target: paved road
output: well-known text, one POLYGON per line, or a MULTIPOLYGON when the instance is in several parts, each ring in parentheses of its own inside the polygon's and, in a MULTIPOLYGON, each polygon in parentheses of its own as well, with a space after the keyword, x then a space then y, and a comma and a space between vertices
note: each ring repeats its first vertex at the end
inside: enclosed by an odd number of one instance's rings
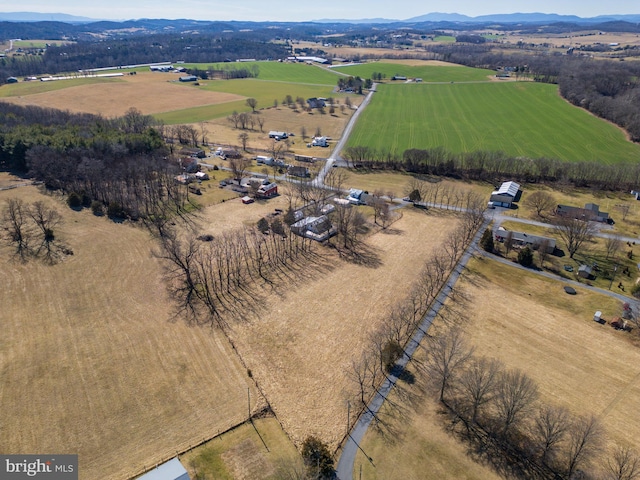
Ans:
POLYGON ((581 288, 612 297, 623 302, 638 305, 634 299, 616 292, 593 286, 587 285, 578 281, 565 278, 546 271, 529 268, 523 266, 517 263, 499 256, 492 254, 480 249, 476 249, 480 254, 486 257, 512 267, 516 268, 548 278, 562 282, 567 285, 581 288))
POLYGON ((314 185, 320 186, 324 186, 324 180, 328 172, 333 166, 334 162, 340 158, 339 154, 344 147, 360 114, 369 103, 371 98, 376 90, 377 84, 373 83, 372 87, 360 105, 352 116, 344 130, 342 135, 325 164, 316 177, 313 182, 314 185))
MULTIPOLYGON (((355 458, 361 442, 371 422, 381 407, 397 381, 397 376, 389 375, 367 407, 367 411, 361 415, 351 431, 342 451, 336 471, 339 480, 352 480, 355 458)), ((441 307, 450 293, 469 260, 477 249, 477 242, 491 220, 487 219, 479 229, 471 243, 450 275, 447 281, 406 347, 403 358, 396 364, 404 368, 412 357, 431 325, 441 307)))
MULTIPOLYGON (((496 230, 503 222, 508 221, 517 222, 529 225, 547 228, 556 228, 553 224, 517 217, 516 214, 506 212, 512 212, 512 210, 497 208, 494 210, 488 210, 492 212, 490 215, 494 223, 493 229, 496 230)), ((640 242, 640 238, 623 236, 612 232, 606 232, 611 230, 613 226, 603 223, 593 222, 598 231, 594 233, 594 236, 605 238, 617 237, 624 242, 640 242)))

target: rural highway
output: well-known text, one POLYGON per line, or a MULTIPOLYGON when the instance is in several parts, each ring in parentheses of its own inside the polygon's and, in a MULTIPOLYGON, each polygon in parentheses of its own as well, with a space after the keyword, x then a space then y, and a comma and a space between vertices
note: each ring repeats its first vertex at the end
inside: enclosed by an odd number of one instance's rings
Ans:
MULTIPOLYGON (((358 451, 361 447, 359 446, 370 424, 398 380, 397 376, 389 375, 356 423, 350 432, 344 446, 337 466, 336 473, 339 480, 352 480, 355 458, 358 451)), ((420 325, 406 347, 403 356, 397 363, 400 371, 404 369, 423 339, 440 309, 460 276, 469 260, 477 249, 477 244, 479 239, 491 220, 486 218, 484 223, 478 230, 472 241, 448 278, 444 286, 423 319, 420 325)), ((373 460, 369 456, 369 460, 373 465, 373 460)))

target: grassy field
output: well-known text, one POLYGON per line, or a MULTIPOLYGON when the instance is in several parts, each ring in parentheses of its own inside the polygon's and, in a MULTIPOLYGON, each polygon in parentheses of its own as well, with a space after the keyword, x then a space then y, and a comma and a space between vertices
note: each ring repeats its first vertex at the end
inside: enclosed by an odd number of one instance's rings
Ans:
POLYGON ((340 75, 328 69, 315 65, 310 65, 303 63, 294 63, 271 61, 256 61, 258 62, 226 63, 202 64, 188 64, 182 65, 187 68, 194 67, 202 69, 207 69, 211 66, 217 69, 234 68, 238 69, 243 68, 247 68, 251 69, 254 65, 258 67, 258 73, 257 80, 280 81, 294 83, 335 86, 340 75))
POLYGON ((214 118, 225 117, 235 111, 242 112, 251 110, 246 104, 246 98, 253 97, 258 101, 257 108, 260 109, 273 106, 276 99, 279 105, 287 95, 291 95, 294 101, 298 97, 308 98, 313 97, 326 97, 333 96, 339 100, 345 96, 332 94, 334 85, 319 85, 299 84, 288 82, 264 81, 256 79, 242 79, 238 80, 217 80, 203 81, 199 87, 191 84, 186 84, 182 87, 189 90, 194 89, 201 91, 235 95, 245 99, 222 104, 193 107, 186 109, 180 109, 156 115, 168 124, 185 123, 190 123, 214 118))
POLYGON ((20 82, 12 84, 5 84, 0 89, 0 98, 15 97, 39 94, 58 91, 64 89, 82 86, 109 83, 107 84, 121 83, 124 81, 119 78, 80 78, 68 80, 43 82, 39 81, 20 82))
POLYGON ((1 100, 21 105, 33 105, 77 112, 100 114, 109 117, 123 114, 133 106, 146 115, 169 111, 211 105, 217 106, 229 102, 240 101, 244 104, 244 97, 233 94, 202 90, 179 83, 176 75, 156 72, 147 72, 138 74, 108 79, 78 79, 49 82, 21 82, 0 88, 0 95, 5 95, 1 100))
POLYGON ((596 415, 602 421, 612 440, 625 441, 638 448, 640 435, 640 420, 626 413, 640 407, 640 351, 633 340, 637 334, 617 331, 607 325, 600 325, 592 320, 594 311, 600 310, 607 321, 621 314, 621 302, 614 299, 578 288, 575 296, 566 295, 562 290, 562 282, 546 279, 509 267, 499 265, 492 261, 479 259, 470 264, 462 286, 471 299, 470 307, 474 314, 468 326, 478 354, 499 358, 507 365, 524 370, 539 384, 543 400, 564 405, 575 413, 596 415))
POLYGON ((406 148, 427 148, 442 147, 453 152, 465 152, 481 150, 502 151, 512 156, 548 157, 571 161, 592 161, 610 164, 637 161, 640 156, 640 146, 626 140, 624 131, 571 105, 561 99, 555 86, 528 82, 493 83, 442 85, 381 85, 373 100, 364 112, 349 140, 349 145, 364 145, 401 154, 406 148))
MULTIPOLYGON (((621 304, 616 300, 578 288, 575 296, 565 295, 561 282, 542 278, 487 259, 477 258, 470 262, 460 282, 461 289, 469 298, 468 311, 473 312, 463 325, 477 354, 499 359, 508 367, 521 369, 533 378, 540 388, 542 401, 567 407, 574 414, 595 414, 607 431, 609 440, 639 448, 640 421, 627 413, 640 407, 640 353, 631 334, 617 331, 610 327, 592 321, 594 310, 601 310, 607 319, 620 314, 621 304)), ((360 447, 374 459, 374 469, 359 452, 353 478, 357 478, 362 464, 363 478, 415 479, 424 478, 424 472, 439 472, 433 478, 498 478, 493 472, 469 460, 467 451, 445 431, 431 398, 422 398, 409 403, 402 399, 401 409, 408 414, 394 420, 391 429, 398 428, 401 433, 396 436, 386 436, 370 429, 360 447)))
POLYGON ((433 38, 434 43, 435 42, 446 43, 452 43, 456 41, 455 37, 446 35, 438 35, 433 38))
MULTIPOLYGON (((79 453, 81 480, 127 479, 168 458, 245 420, 247 415, 247 388, 251 389, 252 407, 262 408, 261 397, 225 339, 218 332, 205 328, 191 328, 172 316, 172 304, 166 293, 160 262, 151 253, 153 246, 146 230, 92 216, 88 211, 74 212, 50 196, 42 196, 33 186, 0 191, 0 206, 9 198, 20 198, 27 202, 41 200, 56 207, 63 215, 64 222, 57 230, 56 237, 65 242, 75 253, 57 265, 48 266, 35 259, 23 264, 12 257, 8 247, 0 247, 0 269, 3 278, 0 298, 3 333, 0 337, 0 371, 3 377, 0 392, 0 409, 3 413, 0 435, 4 453, 43 452, 79 453)), ((12 184, 12 180, 3 174, 0 184, 12 184)))
POLYGON ((335 69, 342 73, 363 78, 370 78, 374 72, 383 73, 388 82, 395 75, 404 76, 408 78, 422 78, 424 82, 443 82, 488 81, 488 76, 495 76, 495 71, 465 67, 457 65, 434 65, 426 62, 422 65, 410 65, 401 63, 381 61, 371 62, 359 65, 340 67, 335 69))
MULTIPOLYGON (((266 299, 259 318, 248 318, 245 324, 235 325, 232 336, 239 352, 259 384, 286 432, 298 447, 309 434, 315 434, 335 448, 344 434, 346 421, 346 399, 352 397, 354 386, 347 376, 351 359, 357 357, 369 333, 383 320, 386 307, 406 295, 406 285, 433 251, 457 224, 454 217, 407 210, 388 232, 378 233, 368 240, 367 261, 358 264, 346 262, 333 255, 326 259, 321 273, 312 271, 295 280, 296 286, 276 286, 266 299), (357 298, 368 298, 367 302, 353 302, 357 298)), ((212 208, 203 220, 216 218, 225 208, 212 208)))
POLYGON ((246 423, 206 443, 181 457, 181 461, 190 474, 191 478, 202 478, 220 480, 253 480, 257 479, 272 480, 288 478, 282 474, 288 471, 287 467, 300 465, 302 461, 295 447, 290 441, 274 417, 256 418, 252 423, 246 423))

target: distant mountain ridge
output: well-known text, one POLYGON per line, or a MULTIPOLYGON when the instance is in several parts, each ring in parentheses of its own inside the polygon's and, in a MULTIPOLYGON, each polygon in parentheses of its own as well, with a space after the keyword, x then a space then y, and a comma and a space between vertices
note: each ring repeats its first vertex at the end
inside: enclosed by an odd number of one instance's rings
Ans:
POLYGON ((53 21, 57 22, 74 23, 89 23, 98 21, 98 20, 86 17, 77 16, 61 13, 49 13, 27 12, 0 12, 0 21, 21 22, 53 21))
MULTIPOLYGON (((625 21, 631 23, 640 23, 640 14, 619 14, 603 15, 587 18, 574 15, 565 15, 534 12, 529 13, 492 14, 473 17, 462 14, 452 13, 434 12, 402 20, 382 18, 345 19, 331 19, 327 18, 312 20, 305 22, 284 22, 288 23, 312 23, 377 24, 414 24, 418 23, 483 24, 493 23, 506 24, 547 24, 561 22, 579 24, 595 24, 607 22, 625 21)), ((80 24, 101 22, 126 23, 137 21, 154 21, 153 19, 104 20, 59 13, 21 12, 0 12, 0 22, 59 22, 73 24, 80 24)), ((189 22, 187 19, 176 20, 156 19, 155 21, 173 22, 189 22)), ((215 22, 215 18, 206 20, 190 20, 197 23, 215 22)), ((266 22, 245 22, 263 24, 280 22, 266 22)))
POLYGON ((620 14, 602 15, 594 17, 585 18, 574 15, 566 15, 542 13, 536 12, 528 13, 495 14, 473 17, 456 13, 449 13, 433 12, 431 13, 402 20, 382 19, 359 19, 355 20, 339 19, 326 19, 314 20, 315 22, 324 23, 352 23, 356 24, 367 23, 425 23, 429 22, 434 23, 442 22, 453 23, 508 23, 512 24, 527 23, 551 23, 564 22, 580 24, 592 24, 613 21, 624 21, 632 23, 640 23, 640 14, 620 14))

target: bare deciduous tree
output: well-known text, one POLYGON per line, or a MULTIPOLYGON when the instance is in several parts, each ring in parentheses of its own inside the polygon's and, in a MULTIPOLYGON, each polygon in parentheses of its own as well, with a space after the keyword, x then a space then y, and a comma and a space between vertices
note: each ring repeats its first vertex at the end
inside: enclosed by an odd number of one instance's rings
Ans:
POLYGON ((583 244, 591 239, 596 230, 596 228, 592 222, 576 219, 564 217, 556 217, 553 223, 557 229, 558 233, 565 244, 569 253, 570 258, 573 258, 576 252, 581 248, 583 244))
POLYGON ((438 387, 440 401, 445 403, 445 394, 449 387, 455 375, 457 375, 462 367, 470 358, 474 350, 468 346, 463 333, 459 328, 449 328, 431 338, 427 346, 427 367, 438 387))
POLYGON ((501 362, 497 360, 483 357, 473 359, 460 375, 459 384, 463 394, 463 400, 468 404, 471 411, 470 418, 472 422, 478 423, 478 415, 482 407, 489 402, 490 402, 495 394, 497 381, 500 373, 504 368, 501 362))
POLYGON ((424 201, 424 202, 428 201, 429 187, 428 183, 413 176, 406 186, 404 192, 406 197, 407 197, 413 201, 419 202, 424 201))
POLYGON ((615 446, 613 450, 604 463, 603 467, 604 471, 603 480, 635 480, 640 478, 640 458, 636 452, 627 446, 615 446))
POLYGON ((376 190, 371 194, 367 198, 367 205, 373 208, 374 214, 374 223, 377 224, 383 207, 386 203, 383 198, 384 193, 380 190, 376 190))
POLYGON ((242 157, 238 158, 229 158, 229 165, 232 171, 233 177, 236 181, 241 181, 244 177, 248 168, 251 164, 251 162, 249 159, 242 157))
POLYGON ((614 259, 622 246, 622 240, 618 234, 614 234, 606 237, 605 239, 606 257, 607 259, 613 255, 614 259))
POLYGON ((590 457, 598 450, 603 439, 603 432, 596 418, 592 417, 580 417, 575 420, 570 427, 567 434, 567 445, 565 455, 566 474, 567 478, 571 478, 578 469, 583 467, 591 461, 590 457))
POLYGON ((36 201, 28 210, 29 215, 33 221, 37 228, 41 237, 41 244, 40 249, 45 248, 45 256, 49 259, 51 259, 54 253, 52 248, 55 237, 55 233, 54 229, 58 227, 62 221, 62 217, 55 209, 47 207, 42 201, 36 201))
POLYGON ((253 113, 255 113, 257 105, 258 105, 258 100, 252 97, 248 98, 247 97, 246 104, 247 106, 251 108, 253 113))
POLYGON ((625 222, 630 210, 630 206, 627 204, 622 204, 615 207, 621 212, 622 216, 622 220, 625 222))
POLYGON ((549 212, 553 209, 556 204, 554 197, 550 194, 543 191, 537 190, 526 196, 524 203, 527 206, 533 209, 538 217, 544 217, 543 212, 549 212))
POLYGON ((542 239, 538 245, 538 255, 540 264, 540 268, 544 268, 544 264, 547 259, 549 255, 549 241, 546 239, 542 239))
POLYGON ((331 168, 327 173, 324 180, 325 185, 329 187, 332 190, 338 192, 342 190, 347 179, 347 175, 346 171, 342 168, 331 168))
POLYGON ((29 210, 22 200, 15 198, 10 198, 6 203, 2 217, 2 227, 5 232, 5 237, 11 245, 15 246, 17 254, 24 259, 29 252, 29 248, 31 239, 31 227, 29 223, 29 210))
POLYGON ((543 405, 538 411, 533 423, 532 434, 534 442, 539 446, 540 452, 540 457, 543 463, 547 464, 557 452, 561 443, 564 439, 570 426, 570 419, 568 411, 565 408, 547 405, 543 405))
POLYGON ((520 370, 514 369, 503 371, 497 383, 495 402, 498 413, 498 417, 502 427, 502 434, 506 436, 518 424, 533 405, 538 396, 538 391, 537 386, 533 380, 520 370))
POLYGON ((238 139, 241 144, 244 151, 246 152, 247 150, 247 145, 249 137, 249 135, 245 132, 243 132, 238 135, 238 139))

